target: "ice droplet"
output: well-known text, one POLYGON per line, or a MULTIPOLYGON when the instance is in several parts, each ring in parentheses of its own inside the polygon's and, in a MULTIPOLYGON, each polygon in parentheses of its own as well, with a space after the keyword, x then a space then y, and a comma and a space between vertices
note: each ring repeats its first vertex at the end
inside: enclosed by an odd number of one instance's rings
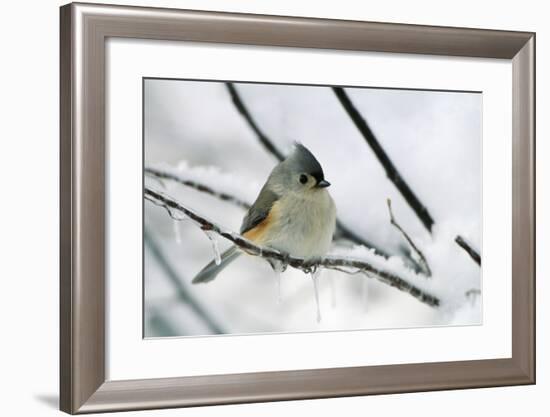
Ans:
POLYGON ((319 299, 318 283, 318 279, 320 274, 320 269, 316 268, 311 272, 311 276, 313 283, 315 298, 316 303, 317 323, 321 323, 321 315, 319 299))
POLYGON ((215 233, 209 230, 205 230, 204 232, 210 241, 212 246, 212 249, 214 253, 214 258, 216 265, 220 265, 221 263, 221 256, 218 244, 218 241, 215 233))

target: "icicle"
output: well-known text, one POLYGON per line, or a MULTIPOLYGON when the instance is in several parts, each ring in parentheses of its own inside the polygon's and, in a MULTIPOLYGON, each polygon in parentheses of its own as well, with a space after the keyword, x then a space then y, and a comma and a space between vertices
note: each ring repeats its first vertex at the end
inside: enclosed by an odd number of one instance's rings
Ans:
POLYGON ((320 323, 321 321, 321 315, 319 299, 318 282, 318 278, 320 273, 320 269, 316 268, 311 273, 311 277, 313 282, 315 297, 317 313, 317 322, 320 323))
POLYGON ((216 235, 213 231, 206 230, 204 231, 209 240, 210 240, 214 254, 214 258, 216 265, 220 265, 221 263, 221 256, 216 235))
POLYGON ((180 221, 175 219, 171 222, 173 222, 173 229, 176 243, 179 245, 181 245, 182 241, 180 225, 180 221))
POLYGON ((170 209, 168 208, 169 213, 173 223, 172 223, 175 240, 177 244, 181 244, 182 242, 181 229, 181 225, 179 224, 183 221, 188 220, 188 217, 184 214, 179 211, 170 209))
POLYGON ((282 293, 281 289, 282 273, 286 270, 287 266, 287 265, 281 261, 277 260, 271 260, 270 262, 273 269, 276 275, 277 283, 277 304, 281 304, 282 300, 282 293))

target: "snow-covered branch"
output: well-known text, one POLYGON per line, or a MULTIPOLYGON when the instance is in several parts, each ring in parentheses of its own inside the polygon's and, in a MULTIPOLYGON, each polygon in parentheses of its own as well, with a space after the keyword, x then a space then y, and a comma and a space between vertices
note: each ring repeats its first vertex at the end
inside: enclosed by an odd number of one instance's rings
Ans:
POLYGON ((185 178, 168 171, 150 167, 145 167, 144 169, 145 173, 158 179, 166 179, 174 181, 186 186, 196 189, 198 191, 209 194, 223 201, 226 201, 234 204, 246 210, 250 209, 250 204, 247 202, 233 195, 222 191, 216 190, 202 182, 185 178))
POLYGON ((218 225, 179 203, 169 196, 165 194, 146 187, 144 197, 149 201, 164 208, 174 220, 182 220, 184 216, 190 219, 205 232, 217 234, 232 242, 248 254, 261 257, 272 263, 281 263, 311 274, 319 268, 331 269, 348 273, 363 273, 369 276, 373 276, 380 281, 384 283, 407 293, 424 303, 433 307, 439 306, 440 302, 439 298, 430 294, 394 273, 374 266, 370 263, 363 260, 332 256, 328 256, 312 261, 290 256, 271 248, 259 246, 248 240, 239 234, 230 231, 218 225))
POLYGON ((431 277, 432 273, 426 258, 420 249, 416 245, 414 242, 401 226, 397 222, 394 217, 391 204, 391 199, 388 198, 387 201, 388 209, 390 217, 390 223, 399 230, 412 249, 416 254, 418 258, 418 263, 422 271, 427 277, 431 277))
POLYGON ((434 221, 424 204, 418 198, 401 175, 370 128, 364 117, 360 113, 349 98, 343 88, 339 87, 333 87, 334 92, 342 106, 370 147, 383 167, 387 176, 393 183, 419 218, 428 231, 431 231, 434 221))
POLYGON ((465 250, 470 257, 479 265, 481 265, 481 258, 478 252, 469 245, 462 236, 458 235, 455 239, 455 241, 461 248, 465 250))

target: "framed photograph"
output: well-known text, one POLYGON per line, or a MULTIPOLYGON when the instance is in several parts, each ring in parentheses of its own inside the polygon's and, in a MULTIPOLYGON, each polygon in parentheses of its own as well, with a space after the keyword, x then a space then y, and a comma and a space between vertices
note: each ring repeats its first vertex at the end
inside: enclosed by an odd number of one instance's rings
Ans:
POLYGON ((535 383, 535 33, 71 3, 61 8, 61 214, 60 408, 70 414, 527 384, 535 383))

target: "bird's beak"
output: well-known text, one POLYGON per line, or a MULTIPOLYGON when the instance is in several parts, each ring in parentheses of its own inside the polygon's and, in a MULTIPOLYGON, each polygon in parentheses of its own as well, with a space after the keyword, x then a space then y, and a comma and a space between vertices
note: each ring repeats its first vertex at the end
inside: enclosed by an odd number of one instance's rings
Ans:
POLYGON ((330 186, 331 184, 327 181, 323 179, 317 183, 316 187, 321 188, 325 188, 330 186))

